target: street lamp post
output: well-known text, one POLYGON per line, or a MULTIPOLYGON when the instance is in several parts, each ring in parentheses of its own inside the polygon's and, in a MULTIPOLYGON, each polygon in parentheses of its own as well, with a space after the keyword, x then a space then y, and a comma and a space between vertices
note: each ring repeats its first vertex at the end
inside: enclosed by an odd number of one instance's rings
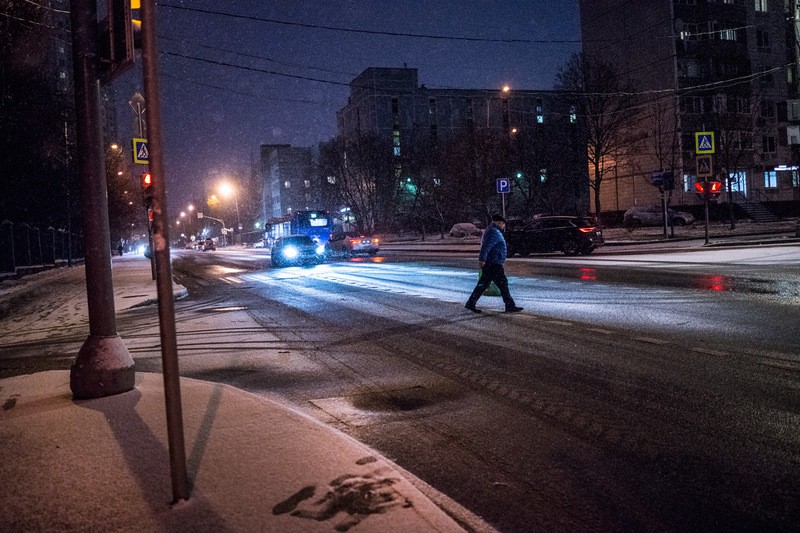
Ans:
MULTIPOLYGON (((219 187, 219 192, 223 197, 227 198, 232 196, 234 200, 237 217, 237 224, 240 233, 242 228, 238 204, 238 197, 236 188, 227 182, 223 182, 219 187)), ((240 242, 241 244, 241 232, 239 235, 240 242)))

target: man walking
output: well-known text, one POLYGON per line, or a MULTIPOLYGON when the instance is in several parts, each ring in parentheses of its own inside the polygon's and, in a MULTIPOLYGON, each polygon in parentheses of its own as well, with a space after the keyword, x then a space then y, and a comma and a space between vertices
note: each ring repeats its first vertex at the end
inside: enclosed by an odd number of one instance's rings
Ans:
POLYGON ((503 266, 507 253, 507 245, 502 232, 505 227, 505 218, 499 214, 494 214, 492 218, 492 223, 486 230, 482 238, 479 260, 481 275, 476 286, 465 305, 466 309, 476 313, 482 312, 476 306, 477 301, 493 281, 500 291, 505 307, 505 311, 512 313, 522 311, 523 307, 518 307, 511 296, 508 287, 508 282, 503 266))

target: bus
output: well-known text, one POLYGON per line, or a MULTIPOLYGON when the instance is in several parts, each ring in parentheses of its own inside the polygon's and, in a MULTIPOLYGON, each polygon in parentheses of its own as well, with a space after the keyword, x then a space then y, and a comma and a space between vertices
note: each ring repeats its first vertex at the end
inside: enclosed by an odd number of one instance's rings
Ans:
POLYGON ((322 210, 305 210, 293 213, 280 218, 271 220, 270 236, 273 241, 279 237, 291 234, 302 234, 306 235, 319 244, 323 245, 327 243, 333 230, 334 223, 333 216, 330 211, 322 210))

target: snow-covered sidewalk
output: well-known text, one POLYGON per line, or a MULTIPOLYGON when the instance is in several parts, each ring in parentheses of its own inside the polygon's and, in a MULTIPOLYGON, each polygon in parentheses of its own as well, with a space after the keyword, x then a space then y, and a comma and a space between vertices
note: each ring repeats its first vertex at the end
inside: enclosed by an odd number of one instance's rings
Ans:
MULTIPOLYGON (((150 373, 137 373, 134 391, 84 402, 71 400, 68 370, 54 370, 0 379, 0 480, 0 531, 348 531, 454 531, 491 529, 484 522, 359 442, 338 431, 275 402, 226 385, 182 378, 181 383, 186 457, 192 498, 173 506, 162 376, 150 373)), ((14 356, 15 342, 38 341, 42 345, 67 337, 72 344, 88 336, 83 266, 38 273, 0 288, 0 326, 4 354, 14 356)), ((156 298, 148 260, 124 256, 113 261, 115 300, 118 311, 156 298)), ((218 349, 220 358, 238 350, 236 342, 218 349)), ((235 319, 235 313, 216 313, 212 319, 221 322, 235 319)))

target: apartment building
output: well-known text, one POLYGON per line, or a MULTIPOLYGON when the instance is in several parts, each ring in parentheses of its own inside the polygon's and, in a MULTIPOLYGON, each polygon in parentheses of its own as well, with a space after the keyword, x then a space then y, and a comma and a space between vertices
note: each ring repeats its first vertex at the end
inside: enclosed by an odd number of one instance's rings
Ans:
POLYGON ((697 173, 696 132, 714 132, 716 147, 712 156, 713 176, 727 182, 732 201, 746 210, 756 204, 766 205, 777 214, 790 214, 800 199, 797 167, 800 138, 800 105, 797 76, 798 8, 794 0, 580 0, 583 54, 613 63, 622 77, 632 81, 639 95, 637 126, 630 136, 639 140, 633 152, 609 163, 601 189, 602 209, 623 211, 631 206, 658 202, 660 193, 650 182, 652 171, 671 170, 676 177, 676 189, 670 193, 670 202, 675 205, 691 205, 701 202, 694 193, 694 182, 704 179, 697 173))
POLYGON ((564 212, 587 211, 589 198, 585 143, 574 103, 558 91, 532 90, 516 87, 499 87, 492 89, 469 89, 429 88, 419 82, 417 68, 381 68, 373 67, 365 70, 350 83, 350 94, 347 104, 337 112, 337 130, 340 135, 371 132, 391 142, 393 155, 400 158, 411 143, 426 143, 430 145, 453 139, 465 138, 465 134, 477 132, 506 139, 514 160, 509 160, 505 173, 511 177, 523 170, 536 176, 539 181, 555 181, 568 192, 569 204, 562 207, 564 212))

